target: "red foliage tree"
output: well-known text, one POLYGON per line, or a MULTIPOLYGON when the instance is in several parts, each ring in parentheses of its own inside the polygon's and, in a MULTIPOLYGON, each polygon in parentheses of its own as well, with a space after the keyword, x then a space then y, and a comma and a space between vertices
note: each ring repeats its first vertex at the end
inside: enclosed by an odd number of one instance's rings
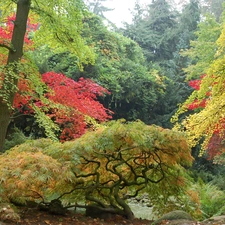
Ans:
MULTIPOLYGON (((0 26, 0 47, 8 48, 10 45, 11 40, 15 21, 15 15, 11 16, 9 16, 5 22, 5 23, 0 26)), ((32 49, 33 43, 32 39, 29 38, 30 31, 31 32, 37 30, 38 24, 31 21, 33 20, 29 18, 28 20, 26 34, 25 32, 24 43, 25 43, 24 47, 24 51, 32 49)), ((3 49, 3 52, 0 52, 0 65, 6 65, 7 61, 8 52, 4 52, 4 49, 5 48, 1 48, 3 49)), ((0 75, 0 89, 1 87, 1 82, 2 82, 4 78, 4 74, 1 70, 0 75)))
POLYGON ((100 122, 105 121, 111 118, 111 111, 107 110, 97 99, 98 96, 102 96, 109 93, 106 89, 95 83, 91 80, 82 78, 77 82, 69 78, 62 74, 58 74, 53 72, 49 72, 42 75, 43 81, 55 92, 47 94, 48 98, 57 103, 67 106, 69 110, 68 110, 66 114, 61 111, 56 110, 54 113, 49 113, 49 116, 54 117, 56 122, 63 128, 61 133, 60 140, 70 140, 80 136, 84 133, 87 127, 87 123, 85 121, 85 116, 88 116, 100 122))
MULTIPOLYGON (((8 17, 7 18, 6 22, 4 25, 0 26, 0 45, 7 46, 9 45, 12 37, 12 32, 14 27, 15 15, 8 17)), ((29 38, 29 34, 32 30, 33 31, 37 30, 38 24, 31 21, 31 19, 28 19, 27 28, 27 29, 24 40, 25 46, 25 50, 33 45, 33 43, 31 39, 29 38)))
POLYGON ((106 89, 95 83, 89 79, 80 78, 78 83, 62 74, 57 74, 53 72, 49 72, 42 75, 43 81, 54 91, 54 95, 48 95, 49 98, 55 102, 71 107, 76 109, 83 114, 94 118, 99 121, 103 121, 111 117, 106 113, 106 109, 97 100, 97 96, 102 96, 110 93, 106 89))
MULTIPOLYGON (((208 98, 206 98, 202 100, 195 99, 192 103, 187 105, 188 110, 193 110, 201 108, 205 108, 206 104, 206 99, 208 98)), ((206 75, 204 75, 200 76, 200 79, 198 79, 189 81, 189 87, 190 85, 193 89, 198 90, 200 89, 201 81, 206 75)), ((211 95, 210 94, 210 93, 208 93, 206 97, 211 95)))
POLYGON ((109 93, 106 89, 95 83, 89 79, 86 80, 82 78, 77 82, 69 78, 62 74, 58 74, 54 72, 49 72, 42 75, 42 79, 48 86, 51 91, 45 94, 45 96, 54 103, 61 105, 63 107, 57 107, 53 104, 52 106, 47 106, 38 99, 30 95, 32 92, 29 87, 25 80, 21 80, 19 84, 20 92, 17 93, 14 103, 14 107, 22 113, 31 115, 34 113, 31 102, 43 110, 54 122, 58 124, 61 129, 61 132, 59 137, 61 141, 71 140, 81 136, 86 130, 90 125, 86 121, 86 116, 90 117, 95 120, 99 122, 105 121, 111 118, 112 112, 108 110, 98 101, 97 97, 102 96, 109 93), (21 93, 31 93, 29 94, 23 94, 21 93))

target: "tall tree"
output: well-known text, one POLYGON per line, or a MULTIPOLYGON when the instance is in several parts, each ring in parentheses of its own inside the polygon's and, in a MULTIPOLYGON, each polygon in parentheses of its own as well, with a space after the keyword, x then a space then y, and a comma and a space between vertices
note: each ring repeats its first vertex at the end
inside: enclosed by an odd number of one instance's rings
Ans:
POLYGON ((197 28, 197 26, 200 16, 200 11, 198 5, 198 1, 194 0, 184 6, 182 13, 178 14, 178 12, 172 9, 168 2, 164 0, 158 0, 150 4, 148 10, 144 9, 138 4, 136 4, 135 11, 132 24, 125 27, 124 34, 137 41, 143 49, 148 62, 151 61, 148 66, 157 68, 160 72, 161 76, 165 76, 166 89, 165 94, 158 99, 158 104, 154 107, 153 118, 152 122, 164 127, 171 127, 170 118, 177 109, 177 105, 183 102, 190 93, 191 89, 185 81, 185 75, 182 69, 187 66, 188 62, 187 58, 180 55, 181 50, 189 48, 191 39, 192 41, 195 37, 194 32, 197 28))
POLYGON ((133 22, 131 25, 127 25, 124 31, 125 35, 138 42, 143 49, 148 62, 152 61, 157 62, 155 61, 167 60, 173 58, 172 52, 174 51, 177 39, 175 35, 174 30, 177 25, 176 18, 176 12, 171 10, 169 4, 164 0, 156 0, 149 5, 147 9, 143 10, 136 3, 136 15, 134 14, 133 22))
POLYGON ((216 43, 221 31, 221 25, 218 23, 213 15, 206 15, 203 21, 201 21, 198 25, 198 30, 196 30, 195 34, 197 38, 196 39, 191 41, 189 50, 187 49, 181 53, 183 57, 188 57, 190 62, 189 65, 183 70, 186 72, 188 80, 192 79, 196 79, 200 77, 202 74, 206 73, 206 71, 214 59, 218 47, 216 43))
POLYGON ((104 12, 106 12, 114 10, 114 9, 109 8, 105 6, 104 7, 104 2, 108 1, 106 0, 84 0, 84 1, 88 7, 88 8, 90 11, 91 12, 105 19, 106 19, 105 14, 104 16, 104 12))
POLYGON ((178 104, 181 104, 188 96, 192 91, 185 80, 186 77, 183 69, 186 68, 189 63, 190 59, 186 57, 181 55, 180 52, 190 47, 190 42, 196 38, 194 32, 196 31, 200 17, 200 10, 198 6, 198 1, 192 0, 188 4, 184 5, 182 12, 177 18, 178 22, 178 26, 174 32, 177 39, 176 45, 172 53, 173 58, 169 60, 159 61, 159 63, 162 73, 167 77, 166 82, 166 88, 165 95, 161 98, 155 112, 156 117, 155 118, 157 124, 166 127, 172 127, 172 124, 170 123, 170 119, 177 109, 178 104))
POLYGON ((178 51, 182 50, 187 49, 190 47, 190 41, 192 41, 197 38, 196 37, 195 31, 197 30, 198 24, 200 20, 200 16, 201 12, 200 11, 199 0, 190 0, 190 2, 189 3, 184 5, 182 11, 179 16, 179 25, 178 27, 179 41, 177 45, 178 51))
POLYGON ((205 14, 205 13, 209 13, 215 16, 215 17, 218 23, 220 21, 223 10, 223 6, 224 0, 201 0, 202 9, 202 13, 205 14))
POLYGON ((42 43, 49 44, 50 47, 54 47, 56 51, 60 51, 62 46, 63 46, 75 54, 79 60, 80 66, 84 63, 93 61, 93 55, 90 50, 83 41, 80 35, 82 23, 83 4, 79 1, 48 1, 47 5, 45 1, 39 0, 40 1, 26 0, 18 0, 16 3, 12 0, 7 0, 0 3, 0 8, 2 12, 1 22, 3 22, 7 15, 11 14, 16 7, 16 16, 13 22, 14 25, 12 37, 10 43, 1 42, 0 47, 3 47, 6 55, 5 49, 8 49, 8 56, 6 62, 5 67, 1 67, 1 73, 3 77, 3 80, 1 84, 0 101, 0 125, 1 129, 0 136, 0 151, 2 148, 7 130, 8 125, 10 121, 10 116, 12 104, 15 94, 19 77, 21 71, 25 73, 27 65, 21 66, 21 61, 23 57, 24 39, 27 29, 28 16, 33 13, 36 17, 40 25, 39 30, 35 34, 34 40, 38 44, 42 43))

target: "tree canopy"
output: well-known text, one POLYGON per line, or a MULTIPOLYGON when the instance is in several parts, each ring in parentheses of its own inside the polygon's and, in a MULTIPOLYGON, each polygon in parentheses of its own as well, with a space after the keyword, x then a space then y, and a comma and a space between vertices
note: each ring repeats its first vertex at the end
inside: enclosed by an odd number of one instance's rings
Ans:
POLYGON ((111 118, 112 112, 104 108, 102 104, 97 101, 97 97, 102 96, 106 94, 110 94, 107 90, 89 79, 80 78, 78 82, 66 77, 65 75, 52 72, 49 72, 42 75, 43 86, 45 91, 43 98, 39 98, 38 94, 33 90, 31 85, 22 78, 19 82, 19 92, 17 92, 13 104, 14 108, 13 115, 14 118, 11 126, 15 126, 20 129, 24 130, 27 136, 32 136, 36 138, 46 136, 50 138, 58 139, 61 141, 71 140, 80 136, 88 129, 94 129, 98 122, 106 121, 111 118), (46 119, 50 119, 56 127, 52 127, 46 126, 46 119), (44 115, 41 116, 36 115, 39 111, 44 115))
POLYGON ((171 59, 173 57, 172 53, 174 50, 176 41, 177 41, 174 31, 174 28, 178 25, 175 19, 176 15, 174 11, 170 10, 170 5, 164 0, 158 0, 152 2, 145 10, 141 10, 136 3, 136 15, 134 14, 133 18, 135 19, 131 25, 127 24, 126 28, 124 30, 124 34, 129 37, 136 41, 142 47, 148 62, 154 61, 154 62, 167 59, 171 59))

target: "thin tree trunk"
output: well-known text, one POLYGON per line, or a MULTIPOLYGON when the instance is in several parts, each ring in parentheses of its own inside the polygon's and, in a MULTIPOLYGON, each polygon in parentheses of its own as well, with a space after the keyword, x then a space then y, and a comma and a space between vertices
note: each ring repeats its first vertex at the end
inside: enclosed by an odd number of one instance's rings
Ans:
POLYGON ((4 144, 7 131, 7 128, 9 124, 10 118, 10 112, 8 106, 6 104, 2 104, 2 102, 1 100, 0 107, 0 152, 4 151, 3 150, 3 144, 4 144))
POLYGON ((118 185, 117 185, 114 190, 114 197, 116 201, 123 209, 123 215, 124 215, 128 218, 126 219, 132 220, 134 219, 134 215, 130 207, 124 200, 119 197, 119 190, 120 186, 118 185))
MULTIPOLYGON (((27 21, 30 8, 30 6, 31 0, 18 0, 17 3, 16 19, 14 23, 14 27, 12 37, 11 44, 8 56, 7 65, 8 67, 13 66, 13 71, 16 75, 18 72, 16 64, 21 60, 23 53, 24 38, 26 31, 27 21)), ((6 101, 5 103, 1 97, 0 100, 0 151, 2 151, 7 131, 8 126, 10 122, 10 114, 11 112, 10 107, 7 106, 6 101)), ((12 105, 14 100, 15 92, 13 86, 17 86, 18 80, 18 78, 14 77, 11 80, 11 85, 6 84, 4 83, 2 87, 2 91, 6 90, 10 91, 9 102, 10 105, 12 105)), ((6 76, 8 76, 6 71, 5 77, 6 76)))

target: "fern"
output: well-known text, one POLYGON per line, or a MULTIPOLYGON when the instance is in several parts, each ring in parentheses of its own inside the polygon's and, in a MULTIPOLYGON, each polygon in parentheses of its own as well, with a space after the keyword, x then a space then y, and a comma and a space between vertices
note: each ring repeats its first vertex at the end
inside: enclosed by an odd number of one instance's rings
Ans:
POLYGON ((212 182, 205 184, 202 182, 200 182, 195 185, 194 184, 194 189, 199 193, 200 203, 202 214, 204 219, 207 218, 209 218, 215 215, 220 215, 223 211, 224 209, 225 193, 224 191, 219 190, 219 188, 211 183, 212 182))

